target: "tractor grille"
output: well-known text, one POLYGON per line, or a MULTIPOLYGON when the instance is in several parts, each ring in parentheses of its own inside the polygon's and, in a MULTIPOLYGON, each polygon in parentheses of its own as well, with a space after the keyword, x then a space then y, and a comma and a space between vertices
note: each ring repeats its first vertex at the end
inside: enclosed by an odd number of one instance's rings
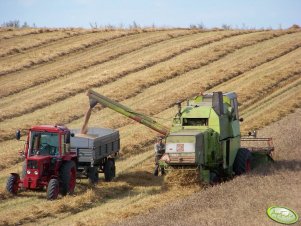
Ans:
POLYGON ((27 164, 27 168, 30 169, 37 169, 38 167, 38 162, 35 160, 28 160, 27 164))

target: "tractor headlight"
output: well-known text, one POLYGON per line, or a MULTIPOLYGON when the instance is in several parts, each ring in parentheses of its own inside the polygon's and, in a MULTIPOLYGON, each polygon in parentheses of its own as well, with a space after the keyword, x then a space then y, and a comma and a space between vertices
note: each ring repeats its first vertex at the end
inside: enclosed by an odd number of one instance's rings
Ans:
POLYGON ((34 174, 37 175, 38 175, 38 171, 34 171, 34 174))
POLYGON ((30 174, 32 172, 29 170, 27 170, 27 174, 30 174))

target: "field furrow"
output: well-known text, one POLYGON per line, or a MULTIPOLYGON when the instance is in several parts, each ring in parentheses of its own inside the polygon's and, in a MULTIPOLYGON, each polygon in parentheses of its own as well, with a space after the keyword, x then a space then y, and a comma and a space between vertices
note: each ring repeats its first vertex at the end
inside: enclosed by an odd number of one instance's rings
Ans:
POLYGON ((272 97, 268 97, 262 100, 266 100, 258 104, 253 108, 249 109, 250 113, 246 111, 247 120, 244 121, 244 126, 242 132, 246 133, 253 129, 257 129, 279 120, 288 114, 294 112, 296 109, 301 107, 301 84, 299 79, 297 83, 287 89, 283 90, 279 90, 278 92, 272 94, 272 97), (250 125, 251 121, 257 122, 250 125))
MULTIPOLYGON (((8 118, 24 114, 25 113, 29 113, 39 108, 50 105, 48 103, 53 103, 66 98, 66 97, 86 90, 88 88, 84 88, 78 89, 73 88, 60 87, 58 82, 58 84, 46 87, 42 86, 43 91, 45 89, 53 90, 53 93, 49 92, 48 96, 43 96, 43 99, 39 94, 37 100, 31 99, 26 99, 26 98, 35 94, 42 93, 38 88, 31 90, 27 91, 28 95, 24 95, 21 99, 18 95, 14 95, 13 98, 20 100, 24 103, 25 109, 21 109, 19 106, 19 112, 3 109, 4 115, 0 115, 3 116, 2 120, 8 118), (61 90, 68 90, 68 94, 62 93, 61 94, 61 90), (6 111, 8 115, 5 115, 6 111)), ((152 79, 149 85, 148 82, 141 78, 136 78, 141 85, 137 87, 139 91, 142 88, 146 88, 151 85, 160 82, 164 81, 173 77, 178 76, 190 69, 188 68, 196 69, 194 68, 200 66, 192 66, 186 63, 187 70, 185 68, 181 71, 178 70, 179 66, 175 66, 177 67, 176 71, 172 71, 168 70, 164 78, 159 76, 164 73, 164 68, 158 70, 154 72, 152 71, 150 75, 148 75, 146 79, 152 79)), ((2 107, 11 103, 15 102, 12 98, 7 98, 8 99, 3 99, 2 103, 2 107)), ((124 88, 119 86, 115 89, 119 90, 123 90, 124 88)), ((13 103, 10 107, 10 109, 14 108, 13 103)), ((202 62, 201 65, 202 66, 207 63, 202 62)), ((127 96, 131 96, 130 92, 127 96)), ((123 93, 123 97, 126 98, 126 97, 123 93)), ((74 88, 74 82, 73 85, 74 88)))
MULTIPOLYGON (((67 38, 74 36, 80 35, 85 33, 89 33, 89 31, 82 30, 82 31, 75 32, 77 31, 66 31, 58 29, 51 32, 44 32, 37 34, 29 34, 25 36, 18 36, 13 38, 1 40, 0 45, 0 59, 7 56, 14 54, 18 54, 22 52, 30 49, 39 47, 45 45, 67 38)), ((1 71, 0 76, 3 74, 1 71)), ((1 70, 2 72, 2 67, 1 70)))
POLYGON ((107 62, 126 54, 157 44, 166 40, 172 39, 183 36, 193 34, 193 31, 183 30, 178 30, 172 31, 164 31, 146 35, 147 34, 142 34, 135 37, 126 37, 116 40, 114 40, 106 45, 96 48, 92 48, 87 51, 63 57, 61 60, 45 64, 35 68, 11 74, 8 76, 0 77, 0 81, 5 89, 1 90, 0 96, 4 97, 21 91, 59 78, 63 79, 68 78, 73 75, 73 73, 77 72, 81 73, 82 70, 86 71, 87 69, 107 62), (18 82, 13 83, 14 79, 18 81, 18 82), (143 39, 139 40, 141 35, 143 39))
MULTIPOLYGON (((169 72, 170 76, 175 76, 175 72, 182 74, 190 70, 196 69, 221 58, 237 49, 257 43, 268 39, 275 36, 272 34, 266 34, 257 33, 253 34, 246 34, 241 37, 237 36, 214 44, 214 43, 203 48, 198 48, 192 51, 182 54, 178 57, 173 57, 172 59, 175 64, 173 68, 174 71, 169 72), (199 58, 200 55, 204 55, 206 57, 199 58), (187 59, 195 59, 195 61, 189 60, 188 62, 187 59), (212 48, 215 48, 215 51, 212 51, 212 48), (181 65, 185 65, 184 67, 181 65), (234 39, 235 41, 231 40, 234 39)), ((74 105, 70 106, 70 100, 63 101, 59 103, 58 102, 54 104, 54 109, 57 109, 57 104, 62 104, 65 106, 69 105, 70 107, 66 108, 62 108, 62 115, 60 123, 66 123, 66 120, 77 118, 83 114, 81 109, 74 105), (69 101, 69 103, 65 101, 69 101), (64 112, 65 110, 66 114, 64 112)), ((102 80, 97 80, 98 76, 96 76, 93 73, 91 78, 86 76, 85 80, 81 80, 81 87, 86 86, 92 83, 94 86, 98 86, 102 84, 102 80)), ((48 110, 53 107, 51 104, 44 112, 43 108, 36 111, 37 114, 43 114, 42 119, 47 115, 51 118, 55 116, 54 112, 48 110)), ((77 104, 81 100, 82 104, 86 102, 83 95, 75 95, 77 96, 72 96, 71 101, 76 99, 77 104)), ((156 66, 159 67, 159 71, 165 69, 164 65, 161 64, 170 65, 166 68, 170 70, 172 65, 168 60, 156 66)), ((74 82, 70 82, 67 86, 69 88, 63 88, 61 92, 67 91, 67 92, 75 86, 74 82)), ((26 114, 20 117, 16 117, 17 121, 22 118, 23 123, 27 121, 26 119, 26 114)), ((110 82, 114 81, 121 77, 119 73, 116 74, 117 78, 111 78, 110 82)), ((136 87, 140 88, 135 82, 131 88, 132 89, 136 89, 136 87)), ((3 128, 5 128, 7 122, 2 122, 3 128)), ((29 115, 30 118, 38 115, 34 114, 29 115)), ((147 73, 143 73, 142 76, 147 76, 147 73)), ((11 119, 6 121, 10 122, 15 120, 11 119)), ((21 123, 17 126, 22 128, 21 123)), ((130 92, 129 88, 126 92, 130 92)), ((36 117, 35 121, 36 120, 40 117, 36 117)), ((106 75, 107 71, 103 74, 106 75)), ((30 119, 31 123, 34 122, 30 119)), ((160 75, 164 75, 162 72, 160 75)), ((145 84, 145 79, 143 81, 145 84)))
MULTIPOLYGON (((16 37, 29 35, 42 33, 53 32, 59 30, 67 31, 71 31, 75 29, 52 29, 44 28, 46 29, 41 28, 37 29, 36 28, 16 29, 10 28, 4 29, 6 28, 1 28, 0 31, 0 40, 5 39, 10 39, 16 37)), ((78 30, 80 30, 79 28, 78 30)))
POLYGON ((284 74, 282 79, 281 79, 275 84, 274 82, 269 84, 268 85, 267 87, 260 91, 260 93, 255 96, 256 97, 251 96, 247 99, 240 101, 243 101, 243 105, 244 106, 240 107, 240 112, 243 114, 248 114, 250 109, 249 108, 250 106, 253 110, 254 106, 256 106, 260 103, 261 103, 263 99, 265 100, 267 94, 271 99, 272 94, 277 93, 281 90, 286 89, 291 89, 288 87, 293 87, 299 84, 301 80, 301 74, 296 71, 295 71, 290 74, 284 74))
POLYGON ((109 41, 126 36, 147 32, 146 31, 132 30, 126 31, 127 30, 115 31, 96 31, 84 34, 74 36, 58 40, 56 42, 45 45, 41 45, 41 47, 37 48, 30 49, 30 51, 24 51, 20 54, 7 57, 0 59, 1 66, 0 75, 10 76, 9 72, 10 73, 17 72, 26 68, 26 69, 42 64, 56 60, 61 57, 61 58, 74 53, 78 54, 81 51, 87 51, 90 47, 91 49, 103 44, 108 41, 109 41))
POLYGON ((118 46, 118 52, 112 56, 112 48, 116 48, 113 43, 106 51, 108 54, 107 59, 111 60, 115 59, 114 63, 109 62, 101 67, 99 75, 94 75, 97 73, 94 68, 90 68, 68 77, 63 77, 54 81, 39 85, 6 98, 2 98, 0 105, 2 108, 11 104, 16 99, 27 102, 24 112, 43 107, 43 100, 44 105, 55 100, 58 101, 83 91, 90 87, 93 87, 109 83, 135 71, 143 70, 154 65, 168 60, 193 49, 196 49, 207 44, 223 39, 230 36, 237 35, 237 33, 232 33, 226 32, 216 33, 205 33, 191 34, 187 36, 176 38, 172 41, 169 41, 161 34, 154 35, 153 40, 150 38, 153 37, 149 34, 144 37, 140 37, 145 40, 132 40, 130 37, 129 41, 124 44, 118 46), (48 96, 44 96, 44 100, 38 95, 37 96, 40 101, 35 103, 36 107, 31 104, 36 101, 32 99, 35 94, 39 94, 45 89, 49 90, 48 96), (120 71, 119 63, 123 63, 126 61, 130 64, 128 70, 124 70, 120 71), (128 55, 121 58, 119 62, 115 63, 117 56, 121 56, 133 52, 134 56, 128 55), (144 52, 149 51, 152 55, 151 57, 147 56, 142 56, 141 52, 144 52), (84 88, 77 85, 83 83, 87 83, 84 88), (176 43, 178 46, 176 50, 171 50, 176 43), (137 66, 137 59, 139 59, 139 63, 137 66), (159 48, 160 52, 156 52, 159 48), (28 101, 32 103, 28 105, 28 101), (123 47, 126 50, 123 52, 123 47))
MULTIPOLYGON (((274 98, 278 98, 278 96, 285 94, 283 93, 291 92, 290 94, 294 95, 291 91, 296 91, 296 87, 300 87, 301 83, 301 74, 296 74, 296 76, 292 76, 292 78, 288 80, 292 81, 291 82, 287 84, 284 85, 286 86, 277 86, 277 89, 274 90, 273 88, 272 92, 268 95, 262 95, 259 99, 258 97, 257 101, 252 104, 251 105, 248 101, 246 106, 245 103, 241 112, 246 116, 247 116, 251 115, 260 110, 265 103, 265 102, 270 103, 272 103, 274 98)), ((251 102, 253 102, 252 99, 251 102)))

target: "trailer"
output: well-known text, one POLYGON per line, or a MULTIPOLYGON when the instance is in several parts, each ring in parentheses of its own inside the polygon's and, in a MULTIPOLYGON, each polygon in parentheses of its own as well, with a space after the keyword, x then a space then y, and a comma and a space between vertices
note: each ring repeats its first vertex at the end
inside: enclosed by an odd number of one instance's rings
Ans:
POLYGON ((81 134, 79 129, 71 129, 71 133, 75 134, 71 139, 70 146, 71 152, 77 156, 77 175, 80 179, 82 176, 89 178, 91 183, 97 183, 99 178, 99 173, 104 173, 105 181, 110 181, 114 178, 116 173, 115 162, 115 158, 119 152, 120 146, 120 140, 119 133, 117 130, 106 128, 89 128, 87 134, 81 134))

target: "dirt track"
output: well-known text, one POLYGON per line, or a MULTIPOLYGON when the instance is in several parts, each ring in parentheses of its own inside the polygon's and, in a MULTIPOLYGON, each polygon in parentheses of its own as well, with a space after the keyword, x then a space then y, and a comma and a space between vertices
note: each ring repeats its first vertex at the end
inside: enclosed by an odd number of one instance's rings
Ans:
POLYGON ((196 193, 188 197, 174 201, 162 207, 158 206, 158 208, 151 211, 147 214, 141 215, 120 223, 120 225, 278 225, 266 216, 265 212, 268 207, 274 205, 280 205, 289 207, 296 211, 300 217, 301 211, 301 140, 301 109, 298 109, 296 112, 269 126, 259 131, 259 135, 273 136, 276 149, 274 154, 275 162, 273 165, 259 169, 249 175, 238 177, 231 181, 207 189, 196 193))

